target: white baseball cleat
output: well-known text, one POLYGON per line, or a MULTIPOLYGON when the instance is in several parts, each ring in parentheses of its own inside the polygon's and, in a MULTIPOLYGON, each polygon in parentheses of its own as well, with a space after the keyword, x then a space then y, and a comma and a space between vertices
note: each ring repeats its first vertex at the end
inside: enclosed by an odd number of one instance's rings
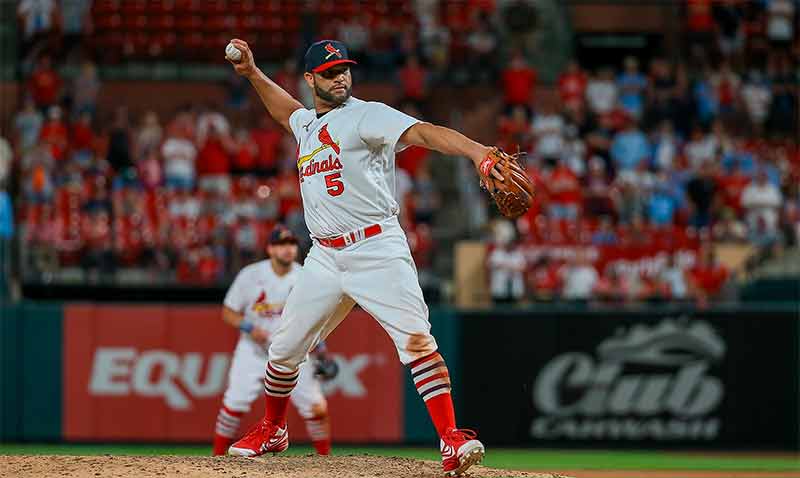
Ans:
POLYGON ((485 454, 485 449, 482 443, 476 439, 476 432, 466 429, 457 429, 453 428, 444 433, 440 441, 440 446, 442 457, 442 464, 445 476, 450 477, 460 476, 472 466, 481 462, 485 454))

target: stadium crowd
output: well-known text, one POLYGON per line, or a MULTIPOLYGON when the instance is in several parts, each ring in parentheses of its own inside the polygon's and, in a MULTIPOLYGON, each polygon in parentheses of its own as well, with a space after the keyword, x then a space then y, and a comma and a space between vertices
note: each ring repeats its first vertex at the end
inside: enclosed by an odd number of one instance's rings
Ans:
POLYGON ((513 58, 503 73, 506 107, 498 132, 500 146, 526 151, 529 170, 539 189, 535 206, 511 231, 505 223, 497 225, 487 262, 493 299, 497 302, 562 299, 619 303, 646 300, 696 300, 702 303, 723 293, 731 272, 715 258, 713 243, 746 243, 760 250, 748 266, 780 253, 784 247, 797 247, 800 236, 800 149, 798 145, 798 69, 797 2, 701 2, 688 1, 686 10, 687 56, 676 62, 656 56, 644 69, 636 57, 626 57, 620 68, 606 67, 587 72, 573 60, 558 77, 555 94, 534 103, 537 75, 520 54, 513 58), (749 11, 760 3, 761 11, 749 11))
MULTIPOLYGON (((514 15, 494 10, 494 1, 468 2, 469 8, 453 8, 459 2, 419 2, 402 16, 420 27, 414 30, 373 22, 382 18, 371 11, 325 26, 349 45, 364 66, 361 75, 372 80, 396 80, 403 93, 402 109, 421 117, 434 86, 459 71, 481 84, 498 76, 506 104, 498 114, 496 143, 508 150, 522 149, 538 192, 534 208, 517 222, 493 221, 487 264, 492 297, 499 302, 563 299, 619 302, 664 299, 705 301, 722 293, 731 274, 717 261, 711 243, 734 242, 751 244, 767 252, 798 244, 800 224, 800 149, 797 142, 798 124, 796 1, 710 2, 688 0, 685 7, 686 55, 680 59, 627 57, 622 64, 586 72, 578 61, 569 62, 553 87, 539 84, 537 72, 527 62, 530 51, 501 52, 498 23, 514 19, 525 30, 523 1, 514 15)), ((36 54, 27 78, 24 105, 14 118, 10 143, 0 139, 0 182, 13 187, 26 269, 46 278, 69 265, 86 271, 89 280, 109 280, 130 269, 143 272, 149 281, 165 278, 183 283, 214 283, 228 279, 240 266, 260 255, 265 236, 276 222, 285 222, 305 238, 292 138, 247 101, 247 85, 232 77, 228 105, 189 105, 167 118, 150 112, 133 119, 123 106, 112 112, 97 111, 97 95, 102 85, 93 62, 84 60, 71 83, 62 80, 49 54, 47 47, 36 54), (233 120, 232 111, 245 111, 248 121, 233 120)), ((411 147, 398 156, 402 216, 419 269, 429 269, 436 246, 432 235, 441 201, 428 166, 429 152, 411 147)), ((274 77, 288 90, 302 97, 295 64, 290 59, 274 77)), ((36 51, 35 36, 25 29, 25 52, 36 51)), ((89 3, 82 13, 96 20, 98 4, 89 3)), ((28 23, 24 3, 20 4, 21 21, 28 23)), ((90 39, 77 41, 91 52, 90 39)), ((306 33, 295 31, 298 45, 306 33)))

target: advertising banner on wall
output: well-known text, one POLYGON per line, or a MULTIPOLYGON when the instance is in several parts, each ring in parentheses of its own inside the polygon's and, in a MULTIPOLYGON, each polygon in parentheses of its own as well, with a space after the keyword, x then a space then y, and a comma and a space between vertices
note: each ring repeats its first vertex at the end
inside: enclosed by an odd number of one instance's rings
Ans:
MULTIPOLYGON (((63 384, 63 435, 69 440, 211 441, 216 417, 227 382, 227 376, 238 332, 221 321, 221 308, 211 306, 67 305, 64 312, 63 384)), ((396 442, 402 439, 402 369, 391 341, 377 323, 361 309, 355 309, 328 340, 330 352, 339 365, 340 375, 324 386, 331 414, 333 439, 342 442, 396 442)), ((289 419, 293 440, 307 440, 305 426, 293 411, 289 419)), ((263 415, 263 398, 254 403, 245 427, 263 415)))
POLYGON ((465 413, 463 422, 478 428, 484 441, 499 443, 535 443, 544 446, 640 446, 797 448, 798 440, 798 316, 791 313, 691 313, 675 314, 590 312, 546 315, 514 314, 498 317, 465 317, 463 334, 469 340, 495 344, 508 352, 505 363, 487 362, 476 354, 463 354, 465 413), (491 389, 491 399, 485 395, 491 389))

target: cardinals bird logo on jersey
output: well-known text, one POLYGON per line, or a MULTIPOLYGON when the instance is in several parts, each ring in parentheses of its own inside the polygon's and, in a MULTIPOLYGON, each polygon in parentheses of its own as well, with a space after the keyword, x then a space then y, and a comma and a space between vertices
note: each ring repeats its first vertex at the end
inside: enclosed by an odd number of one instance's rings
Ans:
POLYGON ((268 318, 280 313, 283 307, 283 303, 268 303, 266 292, 262 290, 262 291, 252 306, 252 311, 262 317, 268 318))
POLYGON ((318 135, 318 140, 322 144, 307 155, 299 156, 299 145, 298 148, 298 159, 297 164, 300 171, 300 179, 302 183, 304 177, 312 176, 319 173, 343 169, 338 156, 341 151, 340 146, 338 142, 333 140, 328 130, 328 124, 324 124, 320 129, 318 135), (314 162, 314 157, 323 151, 331 148, 337 156, 335 159, 332 155, 328 155, 328 158, 319 162, 314 162), (311 163, 304 167, 304 164, 311 163))

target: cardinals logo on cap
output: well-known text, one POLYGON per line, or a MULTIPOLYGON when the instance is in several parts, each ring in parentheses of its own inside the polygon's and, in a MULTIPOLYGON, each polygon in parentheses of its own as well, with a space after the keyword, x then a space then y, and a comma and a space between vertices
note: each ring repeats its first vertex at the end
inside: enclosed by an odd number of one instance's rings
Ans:
POLYGON ((331 58, 331 56, 335 55, 339 58, 342 58, 342 54, 340 50, 335 48, 331 43, 327 43, 325 46, 325 50, 329 53, 325 57, 326 61, 331 58))

